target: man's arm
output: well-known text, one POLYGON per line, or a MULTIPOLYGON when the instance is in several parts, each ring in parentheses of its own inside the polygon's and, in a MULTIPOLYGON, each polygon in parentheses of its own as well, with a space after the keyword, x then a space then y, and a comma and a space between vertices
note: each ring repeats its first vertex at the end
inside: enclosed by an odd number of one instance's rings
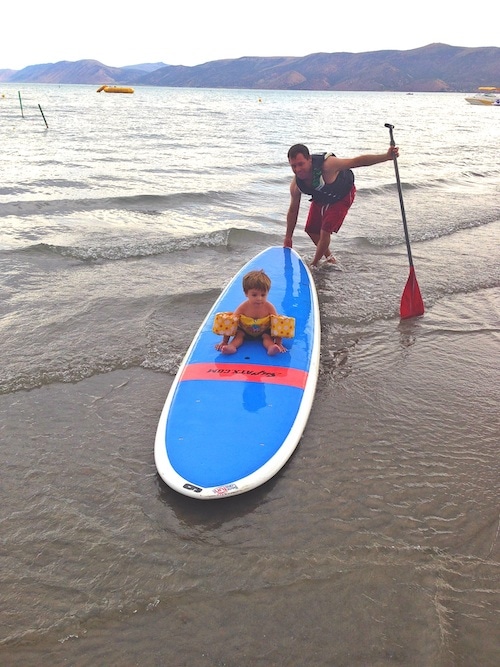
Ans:
POLYGON ((398 158, 399 154, 398 148, 390 146, 386 153, 380 154, 368 154, 362 155, 352 158, 338 158, 334 156, 329 156, 325 161, 323 165, 323 175, 326 182, 331 182, 329 178, 335 177, 338 172, 342 170, 375 165, 384 162, 393 160, 394 156, 398 158))
POLYGON ((297 221, 300 207, 301 193, 296 183, 295 176, 292 180, 290 187, 290 196, 291 196, 289 208, 287 214, 287 225, 284 242, 284 247, 292 247, 292 238, 297 221))

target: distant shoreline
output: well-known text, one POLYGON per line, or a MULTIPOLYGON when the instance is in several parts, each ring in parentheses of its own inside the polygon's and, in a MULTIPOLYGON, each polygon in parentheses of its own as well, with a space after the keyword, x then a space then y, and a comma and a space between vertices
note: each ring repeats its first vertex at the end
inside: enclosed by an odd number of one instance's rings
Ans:
POLYGON ((161 63, 148 63, 117 68, 107 66, 95 60, 65 61, 54 63, 32 65, 17 71, 0 69, 0 83, 24 83, 143 86, 220 89, 339 91, 362 92, 473 92, 480 86, 500 86, 499 76, 500 47, 457 47, 444 44, 431 44, 423 47, 406 51, 388 50, 363 53, 318 53, 300 57, 248 57, 214 61, 193 66, 174 66, 161 63))

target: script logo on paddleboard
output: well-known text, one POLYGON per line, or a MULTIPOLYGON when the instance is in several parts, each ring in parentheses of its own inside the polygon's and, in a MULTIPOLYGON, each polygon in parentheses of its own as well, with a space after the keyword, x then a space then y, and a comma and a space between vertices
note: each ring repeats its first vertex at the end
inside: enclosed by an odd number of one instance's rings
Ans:
POLYGON ((207 373, 229 374, 238 375, 245 375, 257 377, 273 378, 277 376, 277 372, 271 372, 262 370, 256 371, 252 369, 242 368, 208 368, 207 373))
POLYGON ((282 366, 263 366, 251 364, 244 364, 204 362, 190 363, 185 367, 180 379, 182 381, 214 380, 227 381, 261 382, 284 385, 304 389, 308 375, 307 370, 282 366))

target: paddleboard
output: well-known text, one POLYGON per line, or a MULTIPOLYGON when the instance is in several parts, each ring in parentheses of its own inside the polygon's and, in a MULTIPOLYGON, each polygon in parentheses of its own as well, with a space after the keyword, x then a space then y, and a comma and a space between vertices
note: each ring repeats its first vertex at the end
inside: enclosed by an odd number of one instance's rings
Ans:
POLYGON ((182 494, 201 500, 221 498, 243 493, 260 486, 274 476, 286 463, 299 443, 312 407, 319 369, 320 345, 320 321, 318 300, 314 281, 307 266, 293 248, 271 247, 258 254, 237 272, 216 301, 198 330, 177 372, 160 416, 154 447, 155 464, 160 476, 169 487, 182 494), (287 351, 273 356, 268 355, 260 339, 245 341, 235 354, 225 356, 214 348, 223 338, 213 333, 212 328, 216 312, 233 312, 245 298, 241 280, 248 271, 265 270, 272 283, 268 298, 279 314, 295 318, 295 334, 293 339, 282 339, 287 351))

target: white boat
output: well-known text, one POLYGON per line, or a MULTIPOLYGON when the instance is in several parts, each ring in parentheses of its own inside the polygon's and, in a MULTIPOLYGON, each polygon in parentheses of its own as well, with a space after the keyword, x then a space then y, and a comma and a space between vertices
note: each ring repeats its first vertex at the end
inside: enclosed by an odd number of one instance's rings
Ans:
POLYGON ((474 95, 469 96, 465 98, 468 103, 473 105, 500 106, 500 88, 494 87, 479 87, 478 90, 479 92, 474 95))

